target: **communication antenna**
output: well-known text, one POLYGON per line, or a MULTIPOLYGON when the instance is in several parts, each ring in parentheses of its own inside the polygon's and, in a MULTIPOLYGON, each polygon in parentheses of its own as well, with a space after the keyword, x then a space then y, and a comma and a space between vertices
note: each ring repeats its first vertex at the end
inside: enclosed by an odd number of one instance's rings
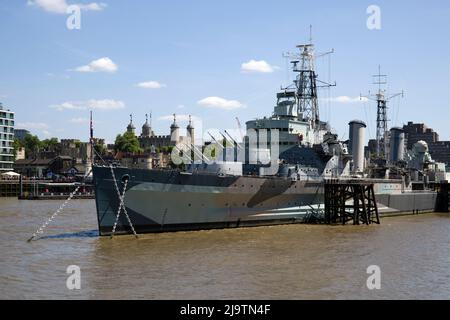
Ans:
POLYGON ((310 25, 310 34, 309 43, 312 44, 312 39, 313 41, 312 36, 312 25, 310 25))
POLYGON ((379 65, 378 68, 378 73, 379 74, 371 76, 373 77, 373 84, 378 85, 379 91, 380 93, 381 89, 381 86, 387 84, 387 75, 385 75, 381 74, 381 65, 379 65))
POLYGON ((388 151, 387 149, 388 145, 388 122, 390 121, 387 116, 388 102, 394 98, 398 96, 404 97, 404 91, 397 93, 391 95, 387 93, 386 89, 383 89, 383 86, 387 85, 387 75, 381 74, 381 66, 379 66, 377 75, 372 76, 374 80, 372 84, 378 85, 378 91, 375 95, 370 93, 366 96, 360 96, 361 101, 364 98, 377 102, 377 119, 376 142, 376 153, 378 158, 386 158, 388 151))
POLYGON ((332 84, 319 80, 315 70, 315 59, 321 57, 334 53, 334 49, 328 52, 317 54, 315 52, 315 47, 312 41, 312 26, 310 26, 310 43, 297 45, 300 53, 293 53, 289 52, 283 53, 283 57, 291 59, 293 72, 297 73, 296 80, 294 80, 294 86, 289 86, 283 90, 295 90, 297 109, 297 114, 300 120, 309 122, 313 130, 317 132, 320 128, 320 117, 317 92, 317 88, 336 86, 336 83, 332 84))

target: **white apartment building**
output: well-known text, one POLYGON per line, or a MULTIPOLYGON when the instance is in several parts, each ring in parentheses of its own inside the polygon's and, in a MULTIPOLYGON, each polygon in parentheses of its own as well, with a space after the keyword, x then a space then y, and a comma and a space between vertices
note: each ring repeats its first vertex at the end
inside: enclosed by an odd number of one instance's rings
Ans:
POLYGON ((14 127, 15 123, 14 118, 14 112, 11 111, 4 108, 0 102, 0 173, 3 172, 12 171, 14 164, 14 152, 13 148, 14 136, 14 127))

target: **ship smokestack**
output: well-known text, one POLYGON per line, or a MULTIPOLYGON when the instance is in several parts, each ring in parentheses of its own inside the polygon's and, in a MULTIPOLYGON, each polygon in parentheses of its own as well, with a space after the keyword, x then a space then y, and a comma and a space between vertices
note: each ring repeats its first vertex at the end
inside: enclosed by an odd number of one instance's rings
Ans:
POLYGON ((405 133, 402 128, 396 127, 390 129, 390 163, 393 164, 404 160, 405 144, 405 133))
POLYGON ((354 120, 349 123, 350 140, 349 147, 349 151, 353 158, 353 166, 352 173, 362 173, 364 170, 364 152, 365 134, 366 124, 362 121, 358 120, 354 120))

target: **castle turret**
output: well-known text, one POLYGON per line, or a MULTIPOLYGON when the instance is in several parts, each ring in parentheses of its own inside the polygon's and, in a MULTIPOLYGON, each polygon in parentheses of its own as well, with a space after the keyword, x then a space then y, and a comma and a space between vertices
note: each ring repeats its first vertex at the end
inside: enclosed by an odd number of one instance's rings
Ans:
POLYGON ((142 127, 142 132, 141 137, 150 137, 151 135, 151 128, 149 124, 148 114, 146 114, 146 121, 142 127))
POLYGON ((176 122, 176 114, 173 114, 174 118, 174 121, 170 128, 171 134, 171 142, 178 143, 180 135, 179 132, 180 131, 179 128, 178 124, 176 122))
POLYGON ((187 131, 187 136, 189 140, 190 138, 190 143, 193 145, 195 145, 195 131, 194 127, 192 123, 192 119, 190 114, 189 117, 189 123, 186 129, 187 131))
POLYGON ((136 129, 133 123, 133 117, 131 113, 130 116, 130 122, 128 126, 127 127, 127 132, 135 134, 135 129, 136 129))

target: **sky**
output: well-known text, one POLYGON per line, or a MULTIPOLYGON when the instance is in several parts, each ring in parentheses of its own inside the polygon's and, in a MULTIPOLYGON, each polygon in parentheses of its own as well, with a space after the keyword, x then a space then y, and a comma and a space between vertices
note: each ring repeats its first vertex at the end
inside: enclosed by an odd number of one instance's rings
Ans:
POLYGON ((0 0, 0 99, 4 107, 16 112, 16 128, 25 128, 42 138, 77 138, 87 142, 89 135, 89 110, 94 112, 95 135, 112 143, 118 133, 125 131, 131 113, 139 133, 147 112, 152 114, 152 125, 156 135, 168 135, 173 112, 178 115, 178 122, 183 129, 187 124, 188 115, 192 115, 198 130, 210 128, 237 132, 237 116, 245 129, 245 121, 271 115, 276 101, 276 92, 293 79, 283 52, 295 52, 297 44, 309 42, 311 24, 313 40, 318 53, 334 49, 334 53, 317 59, 317 71, 320 79, 336 83, 336 87, 319 90, 321 119, 329 122, 343 140, 348 136, 348 122, 356 118, 368 123, 368 138, 375 138, 376 103, 358 99, 377 90, 372 78, 380 64, 382 73, 388 75, 387 91, 393 94, 404 91, 404 96, 392 99, 389 106, 390 126, 400 126, 408 121, 423 122, 438 131, 442 140, 450 140, 449 120, 450 112, 450 4, 447 0, 411 1, 363 1, 286 1, 142 0, 125 1, 108 0, 0 0), (66 22, 74 16, 66 13, 67 7, 75 4, 80 8, 80 29, 69 29, 66 22), (380 29, 369 29, 366 22, 374 14, 366 9, 375 4, 380 10, 380 29))

